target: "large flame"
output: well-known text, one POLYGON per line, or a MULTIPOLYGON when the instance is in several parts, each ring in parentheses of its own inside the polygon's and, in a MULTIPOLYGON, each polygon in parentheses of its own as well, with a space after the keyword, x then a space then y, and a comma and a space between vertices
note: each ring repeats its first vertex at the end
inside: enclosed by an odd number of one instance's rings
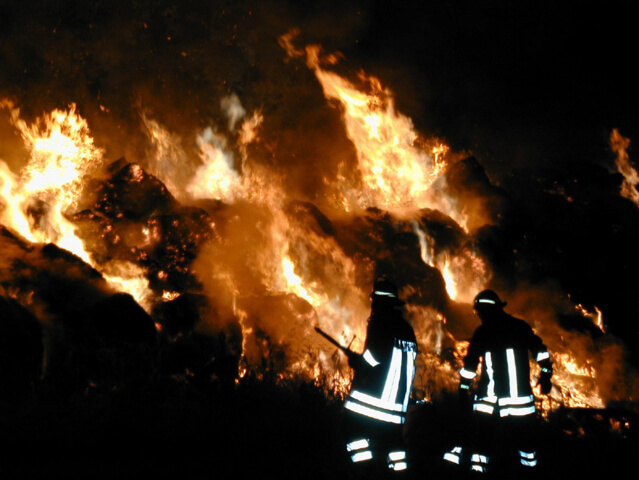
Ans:
POLYGON ((55 110, 41 117, 34 124, 29 124, 20 117, 20 110, 5 99, 0 105, 9 111, 12 123, 21 135, 29 155, 28 161, 18 175, 14 174, 5 162, 0 159, 0 199, 3 208, 0 212, 0 221, 32 242, 53 243, 79 257, 102 272, 107 281, 118 291, 124 291, 133 295, 142 306, 148 308, 148 283, 141 268, 133 264, 113 261, 98 265, 77 234, 75 225, 67 218, 75 212, 86 177, 94 173, 103 165, 104 151, 95 145, 87 121, 77 113, 76 106, 72 104, 68 110, 55 110))
MULTIPOLYGON (((243 300, 257 296, 279 296, 298 299, 308 304, 310 313, 295 308, 305 340, 281 377, 304 376, 325 384, 335 393, 342 394, 348 390, 349 372, 339 354, 331 355, 322 340, 312 334, 312 325, 317 325, 354 350, 362 349, 369 306, 368 295, 356 280, 361 271, 372 272, 372 265, 359 265, 331 235, 314 230, 296 219, 294 199, 290 198, 279 175, 250 158, 248 146, 258 144, 263 115, 258 111, 248 114, 234 94, 221 101, 228 121, 224 129, 211 125, 195 133, 193 146, 143 112, 140 118, 149 139, 148 168, 182 202, 210 200, 252 210, 253 216, 245 219, 238 213, 229 226, 238 244, 221 242, 213 251, 203 254, 200 260, 215 262, 215 272, 201 282, 221 288, 230 296, 231 310, 242 327, 244 360, 240 377, 260 359, 254 357, 261 326, 253 322, 243 300)), ((441 272, 449 299, 466 304, 490 281, 490 267, 469 245, 440 251, 419 216, 420 209, 438 209, 467 232, 468 213, 457 210, 456 202, 435 186, 446 170, 448 146, 443 142, 419 135, 410 119, 396 109, 392 92, 371 76, 360 74, 361 87, 324 67, 336 63, 338 55, 321 56, 319 47, 294 48, 295 31, 279 39, 290 57, 303 57, 319 82, 327 100, 339 105, 346 133, 357 153, 357 182, 343 164, 337 178, 328 180, 339 195, 335 207, 348 217, 372 206, 390 212, 418 236, 422 262, 441 272)), ((103 165, 105 152, 94 144, 87 123, 72 104, 68 110, 55 110, 30 126, 10 102, 0 104, 10 112, 12 123, 21 135, 30 157, 18 175, 0 160, 0 221, 33 242, 53 242, 97 268, 115 289, 130 292, 146 309, 155 302, 173 299, 177 293, 166 291, 157 299, 149 290, 145 270, 135 264, 113 261, 99 264, 81 241, 68 217, 76 208, 83 181, 103 165)), ((407 305, 407 313, 418 334, 420 349, 417 385, 423 398, 430 399, 437 389, 456 389, 457 374, 467 343, 448 334, 446 316, 432 307, 407 305)), ((556 368, 554 401, 567 406, 601 407, 602 400, 596 384, 597 368, 590 361, 578 361, 568 347, 551 345, 556 368)), ((636 203, 636 172, 629 165, 625 151, 629 143, 615 133, 611 139, 632 199, 636 203)), ((268 341, 286 346, 288 331, 281 327, 268 341)), ((578 306, 580 312, 603 329, 602 312, 591 313, 578 306)))
POLYGON ((385 209, 398 209, 430 207, 429 189, 442 173, 446 164, 444 160, 448 147, 440 142, 421 138, 410 119, 396 110, 392 93, 383 87, 377 78, 360 74, 360 79, 368 88, 368 92, 359 89, 346 79, 321 67, 323 62, 333 63, 336 57, 320 58, 320 47, 311 46, 306 49, 308 67, 314 71, 327 99, 339 101, 347 134, 356 147, 359 171, 361 175, 361 186, 343 184, 343 205, 347 210, 374 206, 385 209))

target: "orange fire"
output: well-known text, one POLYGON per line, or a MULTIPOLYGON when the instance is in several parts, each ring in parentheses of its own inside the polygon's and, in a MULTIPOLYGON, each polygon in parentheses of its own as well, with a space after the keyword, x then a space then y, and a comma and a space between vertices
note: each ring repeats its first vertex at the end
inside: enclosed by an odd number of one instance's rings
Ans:
POLYGON ((149 308, 148 285, 144 270, 135 264, 111 261, 99 266, 76 233, 76 228, 68 219, 68 215, 74 213, 85 178, 98 170, 103 163, 104 151, 94 144, 87 122, 77 113, 75 105, 71 105, 68 110, 55 110, 30 125, 20 118, 20 112, 11 102, 4 100, 0 105, 9 111, 13 125, 20 133, 30 156, 19 175, 14 174, 4 162, 0 160, 1 201, 3 208, 0 212, 0 221, 30 241, 41 243, 52 243, 72 253, 99 270, 116 291, 124 291, 133 295, 141 306, 149 308))
MULTIPOLYGON (((311 332, 315 324, 355 351, 362 351, 369 306, 368 295, 356 278, 361 270, 371 273, 372 265, 360 265, 348 255, 333 236, 308 227, 291 213, 291 201, 277 174, 251 160, 248 147, 258 143, 263 117, 261 112, 247 113, 233 94, 221 101, 229 120, 224 129, 213 125, 195 134, 195 145, 185 145, 183 140, 143 112, 140 117, 149 139, 147 167, 180 201, 213 200, 259 212, 246 220, 239 215, 230 224, 235 243, 222 241, 197 261, 216 262, 216 272, 200 279, 207 289, 222 288, 229 297, 230 309, 243 330, 241 378, 259 362, 264 341, 260 330, 268 330, 269 342, 293 352, 286 370, 277 373, 282 381, 298 377, 311 378, 338 396, 347 393, 351 375, 342 357, 311 332), (289 295, 308 306, 308 311, 291 305, 291 323, 265 326, 253 321, 245 302, 252 297, 289 299, 289 295), (196 162, 188 152, 196 151, 196 162)), ((392 92, 373 77, 360 73, 360 87, 324 67, 338 61, 338 55, 321 55, 320 47, 294 48, 294 32, 279 39, 291 58, 303 57, 321 86, 327 101, 339 104, 346 133, 355 148, 360 182, 348 181, 344 164, 338 177, 329 181, 338 193, 335 207, 345 216, 356 215, 372 206, 390 213, 415 233, 419 241, 422 261, 442 274, 450 300, 465 304, 492 279, 489 265, 469 247, 439 252, 419 216, 420 208, 439 209, 468 233, 468 215, 436 185, 447 168, 449 147, 437 139, 426 139, 417 132, 411 120, 396 109, 392 92)), ((24 169, 17 175, 0 159, 0 221, 32 242, 52 242, 72 252, 101 272, 114 289, 131 293, 144 308, 176 298, 177 292, 165 291, 156 299, 150 290, 145 270, 135 264, 113 261, 99 264, 75 232, 75 227, 67 218, 76 208, 83 180, 104 165, 104 151, 95 145, 86 122, 71 105, 68 110, 54 110, 31 126, 21 119, 19 110, 5 100, 0 105, 10 112, 13 125, 20 133, 30 156, 24 169), (36 217, 31 212, 35 204, 45 205, 44 212, 36 217)), ((456 388, 458 371, 468 341, 454 338, 447 330, 447 318, 431 307, 407 305, 406 312, 419 337, 417 388, 421 397, 428 400, 439 390, 456 388)), ((602 403, 596 382, 596 365, 577 361, 568 349, 552 349, 556 369, 554 401, 565 406, 601 407, 602 403)), ((626 144, 614 135, 614 145, 624 166, 626 144)), ((602 312, 592 314, 578 307, 585 316, 593 319, 603 332, 602 312)), ((144 226, 140 238, 152 234, 144 226)), ((628 169, 628 182, 635 181, 628 169)))
POLYGON ((630 140, 622 136, 617 129, 613 129, 610 138, 610 142, 612 151, 617 154, 616 162, 616 166, 619 172, 623 175, 624 179, 621 189, 622 196, 629 199, 639 207, 639 192, 636 187, 639 185, 639 174, 631 164, 627 150, 630 145, 630 140))

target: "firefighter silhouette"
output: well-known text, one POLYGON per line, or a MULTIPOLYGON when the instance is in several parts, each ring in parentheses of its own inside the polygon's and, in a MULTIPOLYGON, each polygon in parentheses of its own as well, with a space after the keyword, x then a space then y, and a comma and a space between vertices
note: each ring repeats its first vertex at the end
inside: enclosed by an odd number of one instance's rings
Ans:
POLYGON ((460 374, 460 384, 459 391, 462 404, 470 404, 470 391, 481 364, 481 372, 472 401, 471 434, 467 439, 467 445, 459 445, 444 454, 444 460, 459 465, 468 463, 472 472, 486 473, 490 470, 489 463, 496 446, 514 448, 519 458, 518 466, 522 468, 521 473, 532 473, 538 462, 535 444, 535 431, 536 411, 530 379, 529 351, 540 366, 539 386, 542 394, 550 394, 551 386, 552 366, 550 354, 540 338, 533 331, 529 324, 504 312, 505 303, 493 290, 484 290, 475 297, 474 309, 482 324, 476 330, 469 344, 460 374))
POLYGON ((346 440, 346 449, 352 463, 352 471, 355 477, 375 478, 408 470, 408 461, 402 438, 403 426, 414 380, 417 345, 414 330, 404 318, 402 312, 403 301, 399 300, 397 286, 386 277, 380 277, 375 282, 371 296, 372 306, 367 329, 364 353, 349 355, 349 365, 355 370, 350 392, 344 405, 344 421, 346 440))

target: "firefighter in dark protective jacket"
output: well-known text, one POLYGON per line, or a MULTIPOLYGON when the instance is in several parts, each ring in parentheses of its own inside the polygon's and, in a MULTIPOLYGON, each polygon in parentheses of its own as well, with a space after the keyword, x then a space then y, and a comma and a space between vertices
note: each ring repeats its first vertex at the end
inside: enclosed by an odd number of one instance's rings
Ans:
POLYGON ((404 318, 401 310, 404 303, 399 299, 396 285, 383 277, 376 280, 371 298, 372 307, 368 325, 364 353, 349 355, 349 363, 354 372, 351 389, 345 403, 346 448, 356 476, 360 475, 367 478, 380 478, 380 474, 406 472, 408 463, 402 437, 402 431, 414 379, 417 344, 414 330, 404 318))
MULTIPOLYGON (((470 465, 471 471, 484 473, 488 470, 491 443, 495 444, 501 440, 501 444, 517 448, 519 465, 530 473, 538 460, 533 438, 535 414, 535 403, 530 381, 529 351, 540 366, 539 386, 542 394, 550 394, 551 387, 552 365, 550 355, 542 341, 525 321, 512 317, 503 310, 505 304, 493 290, 486 290, 479 293, 474 300, 474 309, 482 323, 476 330, 470 342, 460 375, 460 396, 463 400, 468 397, 471 387, 475 380, 477 370, 481 363, 481 372, 473 400, 474 437, 469 444, 470 465), (508 438, 504 438, 494 438, 500 434, 508 438)), ((458 464, 462 463, 462 447, 458 446, 444 455, 445 460, 458 464)))

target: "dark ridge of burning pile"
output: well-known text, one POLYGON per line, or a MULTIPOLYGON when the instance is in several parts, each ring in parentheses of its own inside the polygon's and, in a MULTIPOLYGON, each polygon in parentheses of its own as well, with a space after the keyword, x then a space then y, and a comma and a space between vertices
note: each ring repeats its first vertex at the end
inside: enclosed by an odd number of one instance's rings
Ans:
POLYGON ((166 291, 182 293, 200 288, 199 282, 189 269, 191 264, 198 254, 201 247, 215 236, 213 221, 205 211, 199 208, 180 205, 163 184, 155 177, 145 172, 139 165, 121 159, 107 166, 104 178, 95 178, 88 182, 79 212, 73 216, 73 220, 79 227, 79 235, 85 242, 89 251, 94 252, 98 264, 114 260, 129 261, 146 269, 151 288, 159 295, 166 291))
MULTIPOLYGON (((635 365, 639 365, 639 330, 631 319, 639 316, 639 305, 633 301, 631 292, 637 288, 637 272, 639 268, 639 256, 634 253, 639 239, 639 209, 629 200, 620 195, 621 176, 597 165, 586 163, 573 168, 560 168, 518 172, 506 178, 500 187, 508 199, 508 207, 497 224, 484 227, 477 233, 477 244, 495 270, 497 286, 507 291, 518 285, 536 288, 555 281, 562 290, 546 289, 549 304, 558 301, 557 295, 564 291, 575 304, 582 304, 591 312, 596 307, 603 312, 608 333, 617 337, 629 347, 629 354, 635 365)), ((587 325, 581 330, 590 330, 587 325)))
POLYGON ((429 304, 439 309, 443 308, 448 298, 441 273, 421 260, 420 247, 418 237, 411 229, 410 221, 396 218, 388 212, 375 208, 369 208, 363 214, 354 216, 345 221, 334 221, 334 226, 338 242, 348 257, 360 259, 365 264, 371 265, 375 274, 386 274, 395 279, 400 289, 412 285, 416 290, 410 295, 420 303, 429 304))
POLYGON ((24 320, 24 328, 28 327, 30 318, 37 321, 39 334, 23 350, 24 357, 36 353, 38 339, 45 347, 36 360, 11 354, 12 348, 3 352, 14 362, 24 361, 23 369, 16 368, 14 373, 4 372, 8 380, 27 369, 23 380, 29 386, 44 385, 63 395, 89 390, 101 391, 133 384, 145 384, 157 375, 187 383, 191 382, 226 386, 237 378, 242 339, 239 326, 226 316, 223 322, 209 299, 198 293, 199 284, 189 269, 201 245, 213 238, 212 220, 202 209, 180 206, 160 182, 136 165, 120 160, 107 167, 104 177, 90 179, 83 202, 90 204, 72 217, 98 264, 124 260, 143 268, 157 296, 170 287, 172 296, 181 293, 176 299, 157 304, 149 314, 127 293, 116 293, 99 272, 74 255, 52 244, 32 244, 1 226, 0 245, 3 253, 0 274, 1 292, 14 298, 7 298, 6 339, 11 344, 20 345, 26 341, 25 333, 16 329, 17 322, 24 320), (154 241, 145 243, 140 229, 147 227, 154 241), (41 376, 31 368, 34 361, 42 368, 41 376), (15 304, 25 306, 20 310, 15 309, 15 304))

